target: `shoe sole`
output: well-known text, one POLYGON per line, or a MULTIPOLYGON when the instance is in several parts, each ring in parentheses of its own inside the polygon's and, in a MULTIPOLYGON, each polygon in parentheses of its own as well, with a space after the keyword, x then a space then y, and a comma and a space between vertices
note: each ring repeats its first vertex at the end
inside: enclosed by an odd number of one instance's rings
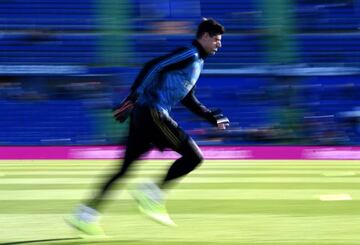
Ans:
POLYGON ((153 221, 154 221, 159 224, 169 227, 175 227, 177 226, 176 223, 172 222, 173 223, 167 223, 151 215, 142 208, 141 205, 138 204, 138 208, 141 213, 146 217, 153 221))
POLYGON ((138 195, 138 191, 134 190, 130 192, 132 196, 136 202, 139 210, 144 216, 159 224, 170 227, 176 227, 177 225, 172 220, 172 223, 167 223, 151 215, 146 211, 143 209, 141 203, 140 198, 138 198, 139 194, 138 195))
POLYGON ((87 232, 79 226, 75 224, 75 222, 70 218, 65 217, 64 220, 67 224, 76 230, 80 232, 82 232, 78 235, 82 238, 89 238, 91 237, 96 239, 99 238, 108 238, 108 237, 105 233, 103 234, 91 234, 87 232))

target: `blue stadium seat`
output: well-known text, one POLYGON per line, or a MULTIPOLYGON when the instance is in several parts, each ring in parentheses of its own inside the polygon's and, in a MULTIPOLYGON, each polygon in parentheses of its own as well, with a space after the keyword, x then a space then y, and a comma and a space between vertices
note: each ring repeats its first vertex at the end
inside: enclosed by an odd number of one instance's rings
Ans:
POLYGON ((0 37, 0 63, 7 64, 80 64, 89 65, 94 63, 97 61, 98 57, 99 36, 95 34, 48 34, 38 36, 31 33, 27 34, 5 34, 0 37))
POLYGON ((0 25, 3 30, 28 30, 39 29, 62 30, 71 30, 84 31, 95 30, 98 26, 96 18, 97 4, 95 0, 65 1, 54 0, 54 1, 45 0, 39 1, 40 0, 34 1, 18 0, 16 1, 0 1, 0 25))
POLYGON ((76 144, 79 137, 90 134, 92 130, 90 119, 88 117, 89 114, 83 106, 81 101, 67 100, 62 101, 60 100, 42 101, 38 102, 34 101, 30 102, 20 101, 16 102, 12 101, 1 100, 0 106, 0 110, 2 114, 2 119, 0 122, 0 127, 4 129, 0 133, 0 145, 6 145, 8 140, 11 144, 29 145, 54 144, 58 141, 64 144, 64 139, 66 144, 76 144))

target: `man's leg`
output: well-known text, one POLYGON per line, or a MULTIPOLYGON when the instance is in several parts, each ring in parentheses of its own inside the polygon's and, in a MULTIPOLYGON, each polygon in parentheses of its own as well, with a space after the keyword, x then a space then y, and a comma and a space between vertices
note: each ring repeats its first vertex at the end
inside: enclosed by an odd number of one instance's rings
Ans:
POLYGON ((154 137, 155 143, 158 147, 162 145, 171 149, 179 153, 182 156, 174 162, 169 169, 165 177, 162 181, 159 186, 164 189, 168 184, 174 180, 184 176, 189 173, 193 170, 202 162, 203 158, 201 151, 193 139, 180 127, 177 124, 172 118, 159 112, 153 111, 152 113, 152 117, 156 134, 154 137))
POLYGON ((195 142, 191 137, 188 137, 188 140, 184 141, 180 147, 180 149, 175 150, 182 156, 174 162, 170 167, 165 177, 160 185, 161 189, 168 187, 170 183, 177 179, 186 175, 196 168, 203 161, 203 157, 201 151, 195 142))
POLYGON ((118 171, 109 178, 95 196, 94 198, 88 201, 87 205, 81 205, 75 210, 75 214, 67 219, 66 219, 69 224, 80 231, 89 235, 103 235, 104 233, 99 223, 100 216, 98 210, 104 199, 104 198, 108 193, 115 182, 121 180, 127 172, 134 161, 138 159, 142 154, 149 150, 150 146, 146 132, 145 127, 140 127, 132 120, 130 124, 129 134, 124 159, 118 171))
POLYGON ((169 147, 176 151, 182 155, 181 159, 176 160, 169 170, 166 176, 160 185, 157 185, 153 183, 143 183, 135 192, 134 198, 138 201, 140 211, 149 217, 160 223, 171 226, 175 225, 166 210, 165 205, 164 193, 161 189, 174 180, 192 171, 195 167, 199 165, 202 160, 202 156, 200 151, 195 142, 169 117, 154 110, 150 111, 153 124, 152 139, 156 146, 160 148, 169 147))
POLYGON ((129 168, 132 164, 142 153, 146 152, 148 148, 137 148, 136 150, 132 147, 127 148, 124 161, 119 171, 112 176, 103 186, 94 198, 89 201, 87 205, 80 205, 75 211, 73 215, 66 219, 67 222, 76 229, 80 231, 85 234, 95 236, 103 236, 104 232, 99 222, 100 218, 100 214, 98 211, 100 204, 102 204, 105 196, 109 191, 114 183, 122 178, 127 172, 129 168))
POLYGON ((125 175, 134 161, 135 161, 143 154, 149 150, 149 145, 141 144, 137 144, 134 142, 130 142, 127 146, 124 159, 119 171, 114 174, 105 182, 100 190, 95 196, 94 198, 87 202, 89 203, 86 205, 94 209, 99 209, 101 203, 106 195, 110 190, 114 183, 121 180, 125 175))
POLYGON ((190 172, 194 169, 200 164, 202 160, 202 156, 197 146, 194 141, 190 138, 187 139, 189 140, 183 143, 180 149, 176 150, 183 156, 175 161, 169 169, 165 177, 159 186, 152 182, 142 183, 137 190, 133 193, 134 198, 138 202, 140 211, 152 219, 162 224, 170 226, 175 226, 175 224, 168 214, 165 205, 165 201, 163 189, 180 177, 184 176, 190 172))
POLYGON ((135 107, 132 113, 130 120, 129 130, 124 159, 118 171, 111 176, 103 185, 94 198, 88 201, 87 206, 88 206, 94 209, 98 209, 104 198, 108 193, 113 185, 115 183, 123 178, 128 171, 130 167, 139 157, 150 149, 149 135, 146 120, 147 120, 145 111, 139 107, 135 107))

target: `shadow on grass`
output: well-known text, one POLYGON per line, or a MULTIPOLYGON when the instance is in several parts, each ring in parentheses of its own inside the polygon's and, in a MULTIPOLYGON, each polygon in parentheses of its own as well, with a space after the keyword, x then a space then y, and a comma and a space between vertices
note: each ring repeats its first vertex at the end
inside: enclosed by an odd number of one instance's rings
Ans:
POLYGON ((10 245, 23 244, 40 243, 48 242, 65 241, 75 240, 79 240, 82 238, 76 237, 72 238, 64 238, 50 239, 34 240, 21 241, 11 242, 0 243, 2 245, 10 245))
POLYGON ((73 244, 130 244, 139 242, 140 241, 130 240, 119 241, 109 240, 110 241, 94 239, 96 240, 94 240, 81 238, 82 237, 75 237, 71 238, 66 238, 46 239, 32 240, 22 241, 10 242, 0 243, 0 245, 6 245, 27 244, 47 244, 47 243, 55 245, 60 244, 69 244, 66 242, 73 242, 73 244))
MULTIPOLYGON (((13 242, 0 243, 2 245, 30 244, 35 244, 43 245, 47 244, 51 245, 70 244, 76 245, 85 244, 108 245, 117 245, 121 244, 126 245, 145 245, 143 244, 152 245, 159 245, 159 241, 152 241, 130 240, 91 240, 85 239, 78 237, 72 238, 61 238, 53 239, 33 240, 13 242)), ((191 245, 221 245, 225 244, 230 245, 278 245, 278 243, 260 243, 254 242, 256 243, 228 242, 224 243, 220 242, 197 242, 186 242, 186 244, 191 245)), ((322 245, 325 243, 280 243, 286 245, 322 245)), ((177 241, 167 241, 160 244, 173 245, 183 245, 185 242, 177 241)), ((343 243, 327 243, 327 245, 343 245, 343 243)), ((345 243, 348 245, 360 245, 357 243, 345 243)))

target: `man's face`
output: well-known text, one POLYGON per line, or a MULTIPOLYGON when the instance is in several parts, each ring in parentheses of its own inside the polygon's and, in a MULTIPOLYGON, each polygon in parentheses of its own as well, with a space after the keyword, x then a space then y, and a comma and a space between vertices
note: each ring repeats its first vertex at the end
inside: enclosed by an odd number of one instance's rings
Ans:
POLYGON ((222 35, 215 35, 211 37, 208 33, 206 33, 201 37, 202 41, 203 47, 208 54, 214 55, 222 45, 221 44, 222 35))

